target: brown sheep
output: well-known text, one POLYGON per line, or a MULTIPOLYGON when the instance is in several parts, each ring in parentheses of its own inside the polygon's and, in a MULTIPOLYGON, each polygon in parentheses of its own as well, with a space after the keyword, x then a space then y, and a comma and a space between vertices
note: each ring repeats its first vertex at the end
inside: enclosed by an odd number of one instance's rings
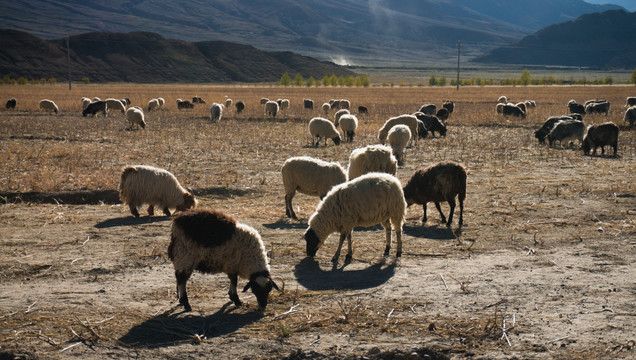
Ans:
POLYGON ((601 147, 601 155, 604 155, 604 146, 608 145, 612 146, 614 150, 613 155, 617 156, 617 149, 619 129, 613 122, 607 122, 602 124, 595 124, 588 127, 587 132, 583 140, 582 147, 585 155, 589 155, 590 149, 593 149, 592 155, 596 155, 596 151, 597 147, 601 147))

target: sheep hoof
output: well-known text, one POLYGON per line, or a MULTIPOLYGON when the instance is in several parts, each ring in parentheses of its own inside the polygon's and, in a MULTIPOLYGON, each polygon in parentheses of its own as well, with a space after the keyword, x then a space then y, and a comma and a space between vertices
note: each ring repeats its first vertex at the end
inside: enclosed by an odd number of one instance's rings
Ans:
POLYGON ((400 251, 399 250, 396 254, 396 258, 400 258, 402 256, 402 252, 400 251))
POLYGON ((345 264, 348 264, 352 262, 352 254, 347 254, 345 258, 345 264))
POLYGON ((242 303, 239 298, 237 294, 230 294, 230 300, 234 303, 236 307, 241 307, 242 305, 242 303))

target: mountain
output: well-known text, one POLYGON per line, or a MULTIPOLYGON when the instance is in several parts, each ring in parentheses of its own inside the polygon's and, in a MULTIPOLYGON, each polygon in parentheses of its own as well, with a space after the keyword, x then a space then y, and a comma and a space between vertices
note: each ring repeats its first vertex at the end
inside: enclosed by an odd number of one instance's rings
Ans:
POLYGON ((593 4, 612 4, 621 6, 631 12, 636 11, 636 1, 632 0, 584 0, 587 2, 593 4))
POLYGON ((479 63, 494 63, 532 65, 580 66, 598 68, 632 68, 636 63, 636 12, 630 13, 620 10, 613 10, 604 12, 584 15, 575 20, 550 26, 524 38, 513 44, 495 49, 485 55, 472 60, 479 63))
POLYGON ((424 62, 444 61, 455 57, 457 41, 461 41, 464 56, 475 56, 493 48, 513 42, 545 26, 576 18, 582 14, 621 8, 615 5, 593 5, 580 0, 301 0, 187 0, 181 1, 157 0, 111 0, 107 2, 94 0, 22 0, 3 3, 0 21, 3 27, 26 31, 36 36, 48 39, 95 31, 112 32, 151 31, 167 37, 189 41, 217 40, 248 44, 260 49, 277 51, 290 50, 323 59, 338 60, 342 63, 378 61, 401 62, 405 61, 424 62))
MULTIPOLYGON (((288 52, 266 52, 250 46, 222 41, 190 42, 165 38, 159 34, 147 32, 113 33, 93 32, 69 37, 71 65, 73 80, 78 81, 85 77, 94 82, 130 82, 149 83, 172 82, 276 82, 286 71, 293 77, 297 72, 306 77, 321 78, 325 75, 355 75, 349 70, 335 64, 288 52)), ((22 76, 26 78, 56 77, 66 79, 68 74, 66 39, 44 40, 24 32, 0 29, 0 74, 15 77, 22 76)))

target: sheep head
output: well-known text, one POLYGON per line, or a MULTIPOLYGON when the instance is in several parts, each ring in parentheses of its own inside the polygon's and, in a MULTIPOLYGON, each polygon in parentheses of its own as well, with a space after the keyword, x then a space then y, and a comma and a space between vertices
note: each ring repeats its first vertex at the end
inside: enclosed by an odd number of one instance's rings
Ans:
POLYGON ((319 238, 316 233, 312 228, 308 228, 304 235, 304 239, 306 240, 306 252, 307 256, 311 257, 315 256, 316 253, 321 243, 319 238))
POLYGON ((253 293, 257 299, 259 306, 259 310, 265 310, 268 302, 268 296, 272 289, 280 290, 276 283, 272 280, 270 275, 268 271, 262 271, 264 272, 255 273, 250 276, 250 280, 243 290, 245 292, 251 288, 253 293))

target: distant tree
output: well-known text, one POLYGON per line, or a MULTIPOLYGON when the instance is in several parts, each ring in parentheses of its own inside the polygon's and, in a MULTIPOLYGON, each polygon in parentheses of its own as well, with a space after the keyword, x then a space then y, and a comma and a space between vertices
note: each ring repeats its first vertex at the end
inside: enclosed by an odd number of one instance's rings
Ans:
POLYGON ((613 83, 613 78, 611 76, 607 76, 604 80, 604 83, 608 85, 612 85, 613 83))
POLYGON ((330 77, 326 75, 324 77, 323 75, 322 81, 322 85, 325 86, 329 86, 330 84, 330 77))
POLYGON ((296 86, 302 86, 304 81, 304 80, 301 74, 299 73, 297 73, 293 81, 293 85, 296 86))
POLYGON ((279 85, 285 86, 289 86, 291 83, 291 79, 289 74, 287 73, 289 72, 285 72, 281 77, 279 80, 279 85))
POLYGON ((20 85, 25 85, 29 82, 28 81, 27 79, 23 77, 19 77, 17 80, 17 83, 20 85))
POLYGON ((338 85, 340 86, 344 86, 345 84, 345 77, 342 75, 338 77, 337 82, 338 80, 338 85))
POLYGON ((345 85, 348 87, 354 86, 355 84, 355 78, 351 75, 350 75, 345 78, 345 85))
POLYGON ((519 79, 519 84, 525 86, 529 85, 531 82, 531 77, 530 73, 526 67, 522 73, 519 79))
POLYGON ((634 70, 631 75, 630 81, 636 86, 636 68, 634 68, 634 70))
POLYGON ((338 86, 338 79, 335 74, 332 74, 329 78, 329 82, 331 86, 338 86))
POLYGON ((315 82, 315 78, 314 80, 313 76, 310 76, 306 81, 305 85, 308 87, 314 86, 315 82))
POLYGON ((433 86, 437 85, 437 80, 435 76, 431 76, 429 79, 429 86, 433 86))
POLYGON ((88 84, 90 83, 90 79, 88 77, 84 77, 83 76, 82 81, 84 84, 88 84))
POLYGON ((47 80, 48 83, 52 85, 55 84, 56 84, 57 80, 55 79, 57 78, 51 77, 47 80))
POLYGON ((42 78, 41 77, 39 81, 40 83, 41 84, 45 84, 47 83, 47 79, 43 77, 42 78))
POLYGON ((446 86, 447 82, 447 78, 444 76, 443 76, 437 79, 437 85, 440 86, 446 86))

